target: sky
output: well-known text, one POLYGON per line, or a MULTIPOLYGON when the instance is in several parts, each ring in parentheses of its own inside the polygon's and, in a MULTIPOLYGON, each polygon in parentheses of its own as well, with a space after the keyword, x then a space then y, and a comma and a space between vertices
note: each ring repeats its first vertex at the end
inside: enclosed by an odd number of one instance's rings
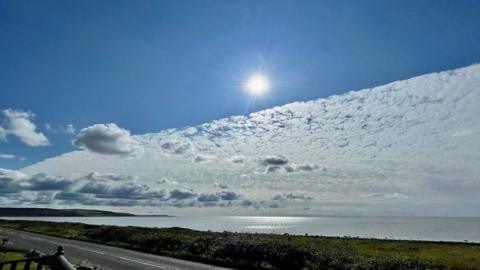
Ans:
MULTIPOLYGON (((87 165, 67 172, 53 165, 43 166, 42 160, 73 154, 88 155, 80 160, 121 160, 128 163, 156 161, 145 140, 150 136, 161 141, 185 127, 216 124, 215 120, 236 116, 247 116, 252 113, 297 101, 306 101, 338 95, 420 75, 463 67, 480 62, 480 1, 400 1, 100 1, 0 1, 0 156, 0 168, 18 176, 23 173, 41 173, 86 180, 102 175, 122 177, 150 182, 180 183, 187 175, 163 177, 158 171, 143 175, 136 166, 129 173, 114 167, 109 171, 87 165), (270 80, 270 89, 264 96, 253 96, 244 89, 245 81, 255 73, 263 73, 270 80)), ((186 141, 176 138, 160 144, 160 149, 188 154, 201 162, 218 157, 243 160, 249 159, 245 149, 203 153, 194 141, 186 141)), ((266 164, 282 167, 271 170, 320 171, 325 167, 299 156, 297 162, 279 151, 252 158, 257 161, 275 157, 280 164, 266 164)), ((314 198, 293 185, 269 196, 314 198)), ((404 191, 371 191, 364 196, 409 197, 404 191)), ((190 190, 198 199, 206 184, 200 180, 179 191, 190 190), (193 192, 192 186, 201 190, 193 192)), ((223 190, 219 175, 209 176, 219 190, 223 190)), ((183 165, 184 161, 168 155, 165 161, 183 165)), ((476 111, 468 107, 462 113, 469 115, 476 111)), ((272 140, 254 132, 250 136, 272 140)), ((468 183, 476 170, 465 176, 468 183)), ((422 162, 430 164, 431 159, 426 157, 422 162)), ((22 179, 37 179, 23 174, 22 179)), ((251 176, 243 170, 239 175, 251 176)), ((446 92, 456 90, 445 86, 446 92)), ((408 137, 413 143, 418 137, 408 137)), ((458 107, 437 108, 452 110, 458 107)), ((352 165, 352 171, 361 169, 352 165)), ((63 179, 65 185, 72 179, 63 179)), ((466 135, 476 134, 474 129, 466 135)), ((471 123, 461 120, 458 124, 471 123)))
POLYGON ((369 87, 426 73, 465 66, 480 61, 480 3, 476 1, 436 1, 434 6, 428 1, 272 1, 0 1, 0 108, 34 112, 38 129, 49 137, 50 147, 28 147, 14 138, 0 144, 1 153, 19 156, 26 159, 0 160, 0 167, 18 168, 74 149, 69 134, 49 133, 44 124, 64 128, 70 124, 79 129, 98 123, 116 123, 136 134, 161 131, 165 129, 196 125, 232 115, 241 115, 294 101, 304 101, 369 87), (271 78, 273 86, 269 95, 255 100, 243 91, 241 85, 246 78, 260 69, 271 78))

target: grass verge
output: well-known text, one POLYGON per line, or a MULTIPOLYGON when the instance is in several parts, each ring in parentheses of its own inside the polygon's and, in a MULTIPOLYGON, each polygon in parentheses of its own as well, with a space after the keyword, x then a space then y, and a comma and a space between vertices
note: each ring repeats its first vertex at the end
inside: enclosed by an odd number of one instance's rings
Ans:
MULTIPOLYGON (((8 246, 4 245, 0 246, 0 262, 10 261, 17 260, 25 259, 27 251, 23 250, 21 250, 8 246)), ((0 266, 0 270, 9 270, 11 265, 5 265, 1 267, 0 266)), ((24 269, 24 263, 22 262, 17 264, 17 269, 24 269)), ((36 269, 36 263, 32 263, 29 269, 33 269, 32 270, 36 269)))

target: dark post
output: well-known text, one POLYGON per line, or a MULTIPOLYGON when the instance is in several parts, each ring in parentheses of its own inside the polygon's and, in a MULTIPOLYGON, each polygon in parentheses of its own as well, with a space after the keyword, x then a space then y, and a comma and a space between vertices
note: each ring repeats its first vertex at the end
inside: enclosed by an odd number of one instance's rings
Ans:
POLYGON ((75 267, 67 261, 63 255, 65 254, 63 246, 59 246, 56 253, 52 256, 48 263, 49 265, 52 270, 75 270, 75 267))
POLYGON ((12 262, 10 268, 10 270, 16 270, 17 262, 12 262))
POLYGON ((31 260, 29 260, 25 261, 25 263, 23 269, 26 270, 30 270, 31 260))

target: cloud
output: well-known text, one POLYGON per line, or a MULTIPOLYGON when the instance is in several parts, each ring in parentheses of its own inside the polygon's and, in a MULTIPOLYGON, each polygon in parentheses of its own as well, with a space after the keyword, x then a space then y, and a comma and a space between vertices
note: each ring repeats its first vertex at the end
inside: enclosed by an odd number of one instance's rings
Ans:
POLYGON ((200 202, 215 202, 219 201, 219 197, 217 195, 213 194, 202 194, 196 199, 200 202))
POLYGON ((115 124, 112 123, 108 124, 98 124, 82 129, 73 142, 74 145, 82 149, 88 150, 92 152, 107 155, 129 156, 137 154, 142 151, 142 147, 136 140, 132 138, 128 130, 119 127, 115 124))
POLYGON ((155 190, 145 185, 137 183, 135 177, 112 174, 102 174, 94 172, 78 178, 65 178, 53 176, 41 173, 30 176, 18 171, 2 169, 0 169, 0 193, 5 194, 18 194, 17 199, 22 202, 39 203, 48 201, 52 203, 56 200, 61 200, 64 202, 93 205, 117 204, 124 204, 128 202, 119 202, 118 200, 129 200, 128 204, 132 205, 131 201, 138 200, 160 200, 165 196, 162 191, 155 190), (51 194, 57 193, 56 196, 51 195, 47 201, 46 193, 51 194), (41 197, 37 201, 34 197, 41 197))
POLYGON ((73 125, 74 124, 68 124, 68 125, 62 128, 62 130, 64 133, 71 134, 75 134, 76 131, 73 125))
POLYGON ((79 178, 75 179, 76 187, 69 190, 79 193, 94 195, 92 196, 96 199, 108 199, 137 200, 159 200, 163 199, 165 194, 163 191, 154 189, 147 185, 138 182, 138 178, 130 175, 120 175, 109 173, 100 173, 94 172, 79 178))
POLYGON ((229 201, 233 200, 237 200, 238 199, 242 196, 234 192, 228 191, 224 191, 216 194, 217 196, 223 200, 229 201))
MULTIPOLYGON (((449 215, 478 215, 480 183, 478 182, 480 153, 480 122, 477 117, 480 113, 480 64, 462 69, 426 75, 373 88, 305 102, 296 102, 241 116, 234 116, 206 123, 193 128, 175 129, 135 136, 134 139, 142 145, 144 152, 133 159, 125 159, 96 155, 87 151, 76 151, 46 160, 21 170, 31 175, 39 173, 69 177, 88 174, 93 171, 107 171, 122 175, 136 174, 138 183, 154 188, 164 188, 165 198, 161 200, 149 199, 135 201, 138 204, 160 205, 164 207, 179 207, 188 214, 188 207, 201 207, 205 203, 196 199, 203 194, 215 194, 219 191, 228 190, 243 195, 239 200, 217 202, 219 213, 247 214, 259 210, 254 213, 297 214, 327 213, 332 214, 430 214, 432 209, 443 209, 449 215), (170 190, 178 187, 156 181, 163 178, 179 180, 183 188, 194 194, 183 200, 169 199, 170 190), (215 162, 193 163, 198 153, 215 157, 215 162), (243 200, 258 202, 250 207, 229 207, 228 202, 239 206, 243 200), (462 205, 460 213, 443 205, 462 205), (227 190, 211 185, 215 182, 227 185, 227 190), (294 190, 306 190, 303 200, 294 190), (401 196, 395 193, 403 194, 412 198, 400 200, 401 196), (269 208, 269 204, 278 204, 280 208, 269 208), (281 200, 272 200, 277 194, 281 200), (390 208, 384 207, 386 199, 390 208), (407 204, 419 206, 407 208, 407 204)), ((88 203, 104 203, 133 204, 132 200, 101 199, 87 193, 88 203)))
POLYGON ((99 206, 134 206, 139 204, 135 200, 115 199, 111 199, 105 200, 96 198, 94 195, 75 192, 66 192, 62 191, 54 194, 53 201, 61 204, 70 205, 76 205, 99 206))
POLYGON ((14 159, 15 157, 15 155, 9 154, 0 154, 0 159, 14 159))
POLYGON ((278 172, 282 169, 284 168, 282 166, 274 165, 270 165, 266 167, 264 173, 267 174, 278 172))
POLYGON ((224 189, 228 188, 228 185, 219 183, 217 182, 216 182, 212 185, 217 188, 224 189))
POLYGON ((36 131, 36 126, 33 122, 35 115, 29 111, 25 112, 20 110, 7 109, 3 111, 5 118, 3 126, 0 130, 0 139, 5 140, 8 135, 12 135, 17 137, 21 141, 26 144, 30 146, 42 146, 49 145, 49 142, 46 136, 42 133, 36 131))
POLYGON ((268 206, 271 208, 280 208, 280 205, 277 203, 272 203, 268 206))
POLYGON ((113 186, 108 185, 104 184, 94 183, 89 183, 85 186, 78 190, 77 192, 95 194, 97 198, 107 198, 137 200, 144 200, 156 197, 160 199, 164 197, 164 193, 152 191, 148 186, 141 184, 133 182, 129 182, 127 183, 123 183, 119 185, 113 186))
POLYGON ((237 155, 230 157, 230 161, 233 163, 243 163, 245 159, 245 157, 241 155, 237 155))
POLYGON ((241 205, 247 207, 253 206, 256 205, 256 202, 255 202, 251 200, 245 200, 243 201, 242 201, 241 205))
POLYGON ((213 160, 216 157, 209 155, 198 154, 194 159, 194 162, 200 163, 201 162, 205 162, 213 160))
POLYGON ((44 173, 40 173, 32 176, 28 178, 28 181, 20 184, 22 189, 39 191, 52 190, 67 190, 74 183, 70 180, 59 177, 50 176, 44 173))
POLYGON ((183 134, 187 137, 192 136, 198 133, 198 132, 197 128, 193 127, 188 127, 184 129, 183 130, 183 134))
POLYGON ((54 198, 58 200, 71 201, 75 201, 80 203, 84 203, 85 201, 85 197, 84 195, 80 193, 68 192, 57 192, 54 198))
POLYGON ((279 155, 274 155, 272 156, 267 156, 263 158, 261 162, 265 167, 264 174, 268 174, 280 172, 292 173, 295 172, 309 172, 318 169, 318 166, 314 164, 293 164, 289 165, 289 160, 285 156, 279 155))
POLYGON ((57 125, 54 127, 51 125, 47 123, 45 125, 44 123, 45 130, 52 133, 58 133, 71 134, 75 134, 76 131, 72 123, 64 126, 62 125, 57 125))
POLYGON ((412 196, 407 195, 402 193, 390 193, 392 194, 384 193, 372 193, 374 194, 369 194, 369 197, 376 200, 407 200, 412 199, 412 196))
POLYGON ((7 134, 6 130, 1 126, 0 127, 0 141, 2 141, 6 140, 7 134))
POLYGON ((35 193, 33 196, 31 195, 22 196, 22 202, 25 203, 27 202, 32 204, 45 205, 51 204, 55 202, 55 198, 56 193, 48 191, 42 191, 35 193))
POLYGON ((290 163, 288 158, 282 155, 270 155, 261 159, 261 164, 265 166, 264 174, 268 174, 282 172, 290 173, 297 172, 309 172, 318 169, 318 166, 314 164, 293 164, 289 165, 290 163))
POLYGON ((291 172, 308 172, 316 170, 319 168, 317 165, 312 164, 308 164, 298 165, 294 164, 290 166, 285 166, 285 171, 290 173, 291 172))
POLYGON ((284 165, 288 163, 288 159, 285 157, 281 155, 270 155, 272 156, 267 156, 262 160, 262 164, 266 166, 271 165, 284 165))
POLYGON ((187 190, 173 189, 175 190, 170 191, 170 195, 169 198, 172 199, 181 200, 193 198, 197 196, 197 194, 191 191, 187 190))
POLYGON ((123 175, 112 173, 106 173, 92 172, 79 179, 86 179, 89 181, 102 182, 115 181, 113 182, 122 181, 136 181, 137 177, 136 176, 128 175, 123 175))
POLYGON ((46 174, 41 173, 30 176, 23 173, 19 171, 12 170, 0 169, 0 193, 17 193, 23 191, 42 191, 51 190, 55 191, 64 190, 68 189, 73 183, 73 181, 59 177, 50 176, 46 174))
POLYGON ((163 178, 161 179, 156 181, 156 183, 162 185, 162 184, 173 185, 177 185, 179 184, 178 181, 167 179, 169 178, 163 178))
POLYGON ((277 195, 276 196, 272 198, 272 200, 277 201, 292 200, 296 200, 309 201, 315 199, 312 197, 307 195, 306 192, 302 191, 294 191, 296 192, 285 193, 277 195))
POLYGON ((19 182, 24 180, 27 179, 27 175, 24 174, 18 171, 3 169, 0 168, 0 194, 16 193, 20 191, 21 189, 19 182))
POLYGON ((216 202, 221 200, 226 201, 230 201, 239 200, 242 196, 234 192, 230 191, 222 191, 224 192, 220 192, 213 194, 200 194, 196 199, 200 202, 216 202))
POLYGON ((196 207, 230 207, 232 202, 240 199, 241 195, 231 191, 226 191, 214 193, 204 193, 200 194, 190 189, 181 189, 161 190, 139 182, 136 176, 124 175, 119 175, 111 173, 102 173, 94 172, 78 177, 65 178, 39 173, 31 176, 15 170, 0 169, 0 193, 4 197, 21 204, 58 204, 79 205, 112 206, 166 206, 179 208, 196 207))
POLYGON ((168 141, 163 143, 161 146, 162 149, 168 150, 176 154, 183 154, 187 153, 187 151, 191 149, 191 144, 187 142, 172 140, 173 141, 168 141))

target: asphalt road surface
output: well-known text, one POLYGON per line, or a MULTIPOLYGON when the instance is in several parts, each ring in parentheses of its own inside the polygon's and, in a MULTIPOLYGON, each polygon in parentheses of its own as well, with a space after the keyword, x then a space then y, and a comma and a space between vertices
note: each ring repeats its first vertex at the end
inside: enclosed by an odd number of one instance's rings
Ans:
POLYGON ((138 252, 124 249, 97 244, 79 241, 64 239, 55 237, 3 228, 0 228, 0 238, 8 238, 9 244, 15 247, 29 250, 33 249, 46 254, 54 254, 58 246, 62 245, 65 249, 65 257, 73 264, 78 265, 82 264, 90 266, 93 265, 98 266, 105 270, 148 270, 171 269, 196 269, 200 270, 207 269, 226 269, 218 267, 182 260, 138 252))

